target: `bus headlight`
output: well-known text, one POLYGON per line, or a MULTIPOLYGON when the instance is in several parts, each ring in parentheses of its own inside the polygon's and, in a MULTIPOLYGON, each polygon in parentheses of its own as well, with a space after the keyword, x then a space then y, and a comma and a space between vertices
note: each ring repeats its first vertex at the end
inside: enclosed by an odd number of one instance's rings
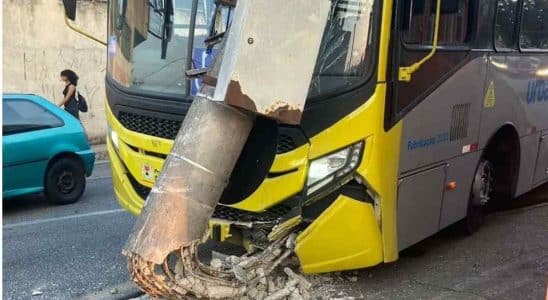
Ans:
POLYGON ((364 143, 360 142, 347 147, 312 161, 309 168, 307 183, 307 196, 317 191, 328 184, 336 180, 349 174, 357 168, 361 160, 364 143))
POLYGON ((109 135, 112 142, 116 149, 117 150, 119 150, 119 142, 118 135, 112 128, 108 127, 109 135))

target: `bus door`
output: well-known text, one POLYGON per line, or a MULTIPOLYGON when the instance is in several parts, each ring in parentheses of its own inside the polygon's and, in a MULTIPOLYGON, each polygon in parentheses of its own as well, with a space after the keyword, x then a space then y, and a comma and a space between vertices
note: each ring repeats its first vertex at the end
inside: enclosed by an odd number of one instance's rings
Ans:
POLYGON ((475 21, 472 17, 477 6, 477 0, 400 0, 397 5, 397 11, 393 28, 391 82, 388 100, 387 127, 402 120, 403 126, 400 162, 400 182, 398 194, 398 240, 400 250, 417 242, 436 232, 442 227, 465 216, 470 183, 475 165, 472 157, 463 158, 471 161, 465 163, 460 160, 448 161, 471 152, 477 142, 481 105, 485 74, 485 59, 473 57, 471 51, 471 39, 475 21), (460 188, 446 192, 446 185, 452 181, 458 181, 460 188), (436 18, 440 24, 436 36, 436 18))

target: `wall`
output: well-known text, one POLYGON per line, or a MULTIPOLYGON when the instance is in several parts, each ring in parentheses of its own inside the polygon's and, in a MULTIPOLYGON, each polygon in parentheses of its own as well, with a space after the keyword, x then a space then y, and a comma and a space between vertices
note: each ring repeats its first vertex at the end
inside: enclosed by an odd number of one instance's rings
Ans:
MULTIPOLYGON (((81 114, 82 121, 92 143, 104 142, 106 131, 106 123, 104 113, 104 80, 106 64, 106 51, 105 47, 74 32, 65 25, 63 17, 64 12, 61 0, 3 0, 3 92, 17 92, 38 94, 53 102, 59 103, 62 99, 63 84, 59 79, 59 74, 61 70, 69 68, 78 73, 80 77, 78 89, 80 93, 86 97, 90 109, 87 113, 81 114)), ((106 41, 107 7, 106 1, 79 1, 75 25, 106 41)))

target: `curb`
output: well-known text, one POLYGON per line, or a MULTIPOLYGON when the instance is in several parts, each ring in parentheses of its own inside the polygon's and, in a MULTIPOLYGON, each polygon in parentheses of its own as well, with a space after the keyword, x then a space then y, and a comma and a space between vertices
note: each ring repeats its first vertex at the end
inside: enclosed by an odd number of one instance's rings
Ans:
POLYGON ((96 161, 102 161, 109 160, 106 144, 94 144, 96 145, 91 145, 91 149, 94 150, 94 151, 96 155, 95 157, 96 161))

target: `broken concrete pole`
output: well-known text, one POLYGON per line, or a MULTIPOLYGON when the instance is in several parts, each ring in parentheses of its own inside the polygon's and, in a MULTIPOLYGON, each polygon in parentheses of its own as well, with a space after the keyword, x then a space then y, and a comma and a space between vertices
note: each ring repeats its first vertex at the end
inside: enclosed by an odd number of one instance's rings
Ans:
POLYGON ((241 152, 253 125, 253 117, 223 103, 211 101, 203 97, 196 97, 185 119, 159 177, 147 200, 144 208, 136 223, 124 249, 124 253, 131 253, 158 265, 162 264, 169 254, 202 238, 207 229, 209 219, 228 181, 230 175, 241 152))

